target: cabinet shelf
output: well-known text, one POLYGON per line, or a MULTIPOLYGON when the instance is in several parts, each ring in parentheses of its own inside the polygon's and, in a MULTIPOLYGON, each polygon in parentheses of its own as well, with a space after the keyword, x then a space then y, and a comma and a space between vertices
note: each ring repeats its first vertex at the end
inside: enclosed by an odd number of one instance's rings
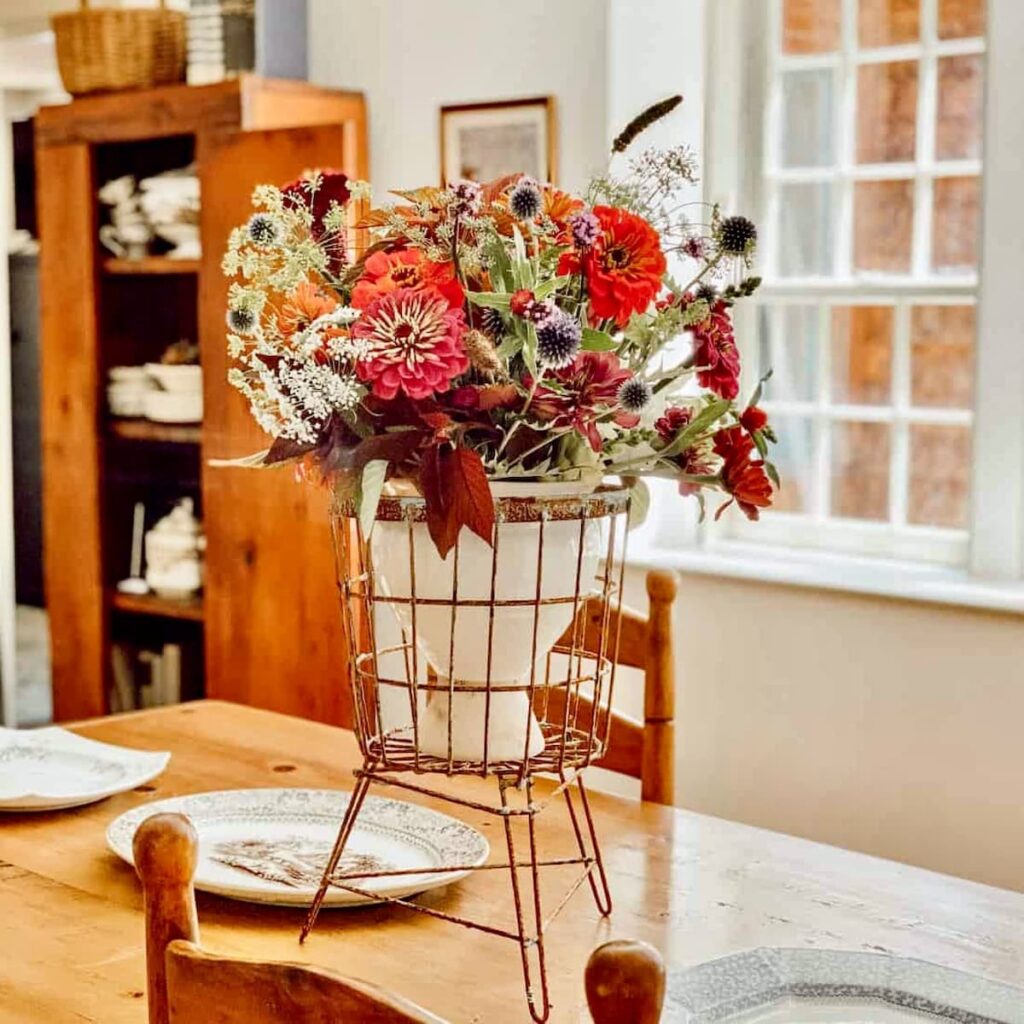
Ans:
POLYGON ((172 275, 197 274, 200 269, 200 260, 174 259, 161 256, 148 256, 141 259, 126 259, 110 258, 105 260, 102 265, 105 273, 116 275, 172 275))
POLYGON ((113 609, 127 613, 181 620, 201 622, 204 617, 204 604, 201 596, 187 599, 173 599, 161 597, 155 594, 140 595, 123 593, 113 589, 110 593, 110 604, 113 609))
POLYGON ((111 419, 108 426, 109 431, 113 436, 127 440, 144 442, 186 444, 201 444, 202 429, 200 424, 174 424, 160 423, 144 419, 111 419))

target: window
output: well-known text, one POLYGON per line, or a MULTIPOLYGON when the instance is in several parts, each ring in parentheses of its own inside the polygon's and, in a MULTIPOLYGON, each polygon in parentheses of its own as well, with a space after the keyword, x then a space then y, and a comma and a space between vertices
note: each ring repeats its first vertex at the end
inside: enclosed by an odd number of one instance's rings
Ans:
MULTIPOLYGON (((763 230, 759 266, 766 280, 741 328, 750 380, 767 367, 774 369, 766 400, 781 440, 774 453, 784 483, 775 512, 752 526, 732 516, 724 530, 729 536, 964 566, 968 563, 971 511, 984 78, 986 73, 985 0, 737 0, 729 16, 747 27, 737 63, 747 74, 737 109, 750 145, 726 188, 711 164, 712 196, 756 212, 763 230)), ((730 87, 720 72, 708 95, 730 87)), ((736 142, 712 139, 712 153, 736 142)))

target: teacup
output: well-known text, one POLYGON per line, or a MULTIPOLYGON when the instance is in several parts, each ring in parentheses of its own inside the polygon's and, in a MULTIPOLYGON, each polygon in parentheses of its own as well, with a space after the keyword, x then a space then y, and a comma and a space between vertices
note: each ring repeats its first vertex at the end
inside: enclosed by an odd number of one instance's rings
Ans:
POLYGON ((97 194, 100 201, 107 205, 116 205, 130 200, 136 192, 136 182, 133 175, 126 175, 108 181, 99 189, 97 194))
POLYGON ((148 253, 148 244, 152 238, 152 230, 145 222, 140 221, 121 225, 104 225, 99 230, 100 242, 118 258, 136 260, 144 258, 148 253))

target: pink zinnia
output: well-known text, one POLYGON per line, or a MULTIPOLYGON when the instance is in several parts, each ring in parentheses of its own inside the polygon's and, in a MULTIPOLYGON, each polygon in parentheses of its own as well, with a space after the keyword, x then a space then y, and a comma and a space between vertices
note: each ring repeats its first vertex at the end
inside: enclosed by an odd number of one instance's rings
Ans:
POLYGON ((699 384, 726 399, 735 399, 739 391, 740 359, 734 336, 732 323, 727 311, 728 307, 723 302, 715 302, 709 317, 692 328, 694 337, 694 365, 698 367, 697 378, 699 384))
POLYGON ((435 288, 398 288, 372 301, 352 329, 352 337, 366 342, 368 350, 356 367, 359 377, 371 385, 374 395, 385 400, 393 399, 400 390, 413 399, 424 399, 448 390, 453 379, 468 369, 469 361, 461 341, 465 326, 464 314, 461 308, 452 309, 444 296, 435 288))

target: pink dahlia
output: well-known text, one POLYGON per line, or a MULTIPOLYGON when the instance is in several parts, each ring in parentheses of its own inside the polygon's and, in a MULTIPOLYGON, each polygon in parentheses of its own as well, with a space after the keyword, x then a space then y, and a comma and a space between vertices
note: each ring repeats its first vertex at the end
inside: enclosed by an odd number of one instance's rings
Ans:
MULTIPOLYGON (((557 386, 549 387, 543 381, 538 385, 531 407, 534 414, 541 419, 558 425, 573 426, 586 438, 594 451, 601 451, 602 440, 597 427, 597 419, 617 406, 619 388, 632 377, 631 371, 622 367, 617 356, 610 352, 585 351, 578 354, 570 365, 549 374, 544 378, 557 386)), ((628 428, 636 425, 640 421, 638 416, 620 412, 613 417, 618 424, 628 428)))
POLYGON ((699 385, 726 399, 735 399, 739 390, 740 359, 727 306, 722 302, 716 302, 713 306, 709 317, 692 328, 694 336, 694 364, 698 367, 697 378, 699 385))
POLYGON ((435 288, 397 288, 372 300, 352 329, 352 336, 366 343, 367 350, 356 366, 359 377, 369 384, 377 397, 387 400, 393 399, 400 390, 413 399, 424 399, 448 390, 453 379, 468 369, 469 361, 460 338, 466 328, 462 308, 451 309, 446 298, 435 288))

